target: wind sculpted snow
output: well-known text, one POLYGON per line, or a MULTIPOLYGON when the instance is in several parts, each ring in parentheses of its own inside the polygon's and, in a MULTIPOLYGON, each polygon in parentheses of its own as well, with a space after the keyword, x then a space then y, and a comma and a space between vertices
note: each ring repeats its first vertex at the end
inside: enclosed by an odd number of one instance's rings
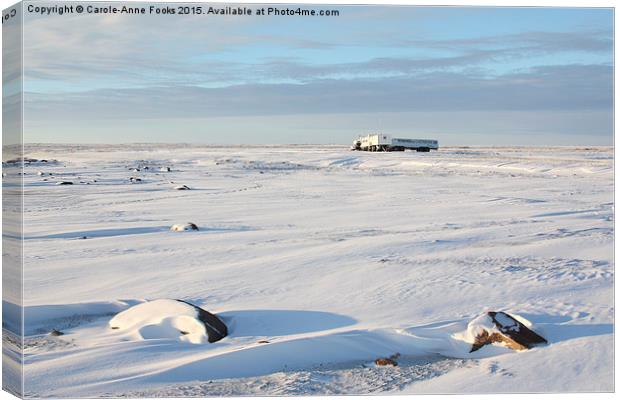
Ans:
POLYGON ((25 377, 30 396, 90 397, 95 396, 192 396, 262 394, 427 393, 613 391, 613 148, 447 148, 431 153, 359 153, 336 146, 215 147, 180 145, 91 146, 30 145, 25 148, 27 157, 59 160, 53 164, 26 166, 25 183, 25 377), (153 299, 183 299, 219 316, 229 328, 229 335, 217 343, 179 339, 177 334, 137 334, 109 328, 110 318, 129 307, 153 299), (519 352, 497 345, 488 345, 472 354, 465 338, 468 324, 486 311, 504 311, 525 318, 550 344, 519 352), (402 353, 397 367, 376 367, 374 359, 402 353), (190 220, 199 231, 171 232, 169 226, 190 220), (59 181, 71 181, 74 185, 55 185, 59 181), (56 328, 62 336, 46 335, 56 328), (184 184, 192 190, 174 190, 184 184))

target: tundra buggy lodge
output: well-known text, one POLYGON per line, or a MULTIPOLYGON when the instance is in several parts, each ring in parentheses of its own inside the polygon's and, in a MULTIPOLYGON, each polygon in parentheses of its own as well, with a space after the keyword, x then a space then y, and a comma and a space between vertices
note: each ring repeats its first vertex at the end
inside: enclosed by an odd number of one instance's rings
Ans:
POLYGON ((428 152, 431 150, 438 150, 438 140, 422 139, 393 138, 389 135, 381 134, 368 134, 370 135, 360 136, 354 140, 351 150, 368 151, 403 151, 407 149, 414 150, 421 152, 428 152))

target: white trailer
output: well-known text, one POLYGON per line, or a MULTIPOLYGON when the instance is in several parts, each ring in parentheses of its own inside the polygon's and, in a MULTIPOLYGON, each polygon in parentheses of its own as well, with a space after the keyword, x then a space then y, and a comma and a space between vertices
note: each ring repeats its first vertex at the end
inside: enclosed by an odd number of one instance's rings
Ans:
POLYGON ((415 139, 393 138, 389 135, 383 134, 368 134, 370 135, 359 136, 353 143, 351 150, 370 151, 403 151, 407 149, 414 150, 421 152, 427 152, 431 150, 438 150, 438 141, 429 139, 415 139))
POLYGON ((392 151, 404 151, 405 149, 409 149, 418 151, 423 152, 427 152, 431 150, 438 150, 438 141, 430 139, 416 139, 394 138, 391 145, 392 151))
POLYGON ((371 151, 386 151, 392 142, 392 138, 388 135, 382 134, 368 134, 370 135, 360 136, 357 140, 359 143, 360 150, 371 151))

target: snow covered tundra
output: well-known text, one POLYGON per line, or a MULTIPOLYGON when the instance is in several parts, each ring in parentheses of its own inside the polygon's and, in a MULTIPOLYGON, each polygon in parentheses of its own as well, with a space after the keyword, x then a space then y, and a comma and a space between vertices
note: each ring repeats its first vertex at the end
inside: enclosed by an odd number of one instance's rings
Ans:
POLYGON ((36 397, 279 395, 318 394, 613 391, 613 218, 613 148, 446 148, 434 153, 353 153, 343 146, 204 147, 183 145, 79 146, 28 145, 25 154, 33 160, 26 166, 24 227, 25 395, 36 397), (517 351, 503 343, 491 343, 471 353, 472 342, 488 311, 505 311, 546 339, 548 343, 517 351), (227 325, 227 337, 210 344, 191 304, 214 314, 227 325), (394 360, 377 366, 376 359, 394 360))

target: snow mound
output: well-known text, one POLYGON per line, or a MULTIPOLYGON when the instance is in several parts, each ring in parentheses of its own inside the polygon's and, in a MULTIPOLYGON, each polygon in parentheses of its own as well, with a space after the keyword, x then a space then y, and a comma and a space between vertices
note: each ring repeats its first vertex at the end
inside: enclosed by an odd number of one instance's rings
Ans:
POLYGON ((184 342, 198 344, 216 341, 227 335, 225 326, 217 317, 197 307, 183 301, 168 299, 159 299, 136 305, 118 314, 109 321, 109 326, 113 329, 129 334, 138 339, 174 339, 184 342), (214 326, 219 322, 224 327, 214 326))
POLYGON ((190 222, 186 222, 188 223, 175 224, 169 229, 172 231, 178 232, 187 231, 192 231, 192 230, 196 231, 200 230, 196 224, 190 222))

